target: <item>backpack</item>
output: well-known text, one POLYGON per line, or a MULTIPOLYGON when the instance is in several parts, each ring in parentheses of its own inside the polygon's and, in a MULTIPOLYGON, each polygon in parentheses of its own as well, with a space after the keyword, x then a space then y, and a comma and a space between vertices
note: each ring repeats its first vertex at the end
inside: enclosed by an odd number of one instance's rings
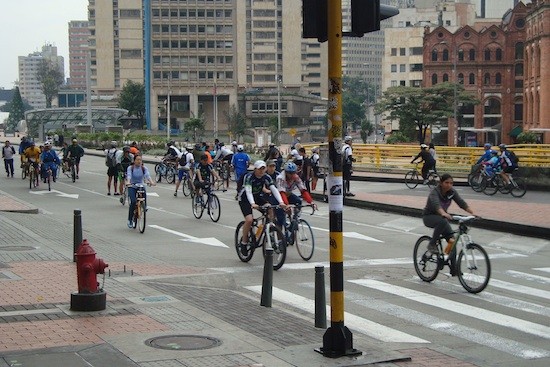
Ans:
POLYGON ((519 158, 517 157, 513 151, 507 150, 507 155, 511 162, 513 167, 517 168, 519 165, 519 158))
POLYGON ((117 166, 116 155, 117 151, 116 148, 114 152, 108 152, 106 158, 106 166, 110 168, 113 168, 117 166))

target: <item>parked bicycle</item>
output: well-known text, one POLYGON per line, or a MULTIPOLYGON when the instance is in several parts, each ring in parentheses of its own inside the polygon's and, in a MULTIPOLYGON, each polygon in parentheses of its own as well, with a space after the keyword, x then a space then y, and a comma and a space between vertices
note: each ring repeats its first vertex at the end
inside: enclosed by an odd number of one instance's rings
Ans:
POLYGON ((482 246, 473 242, 471 237, 468 233, 469 229, 468 224, 477 217, 473 216, 465 216, 453 215, 453 220, 458 221, 459 225, 458 231, 454 232, 456 235, 454 244, 447 255, 443 250, 442 242, 443 236, 437 240, 437 246, 440 253, 433 253, 427 249, 431 236, 423 236, 418 239, 414 247, 413 256, 414 267, 416 272, 421 279, 426 282, 430 282, 434 280, 446 264, 450 269, 451 276, 457 276, 462 286, 470 293, 478 293, 485 289, 489 281, 491 273, 491 264, 487 253, 482 246))
POLYGON ((307 205, 296 205, 291 207, 291 212, 287 214, 286 218, 285 233, 285 237, 287 246, 293 245, 295 242, 298 253, 303 260, 307 261, 311 259, 314 251, 315 241, 312 229, 308 222, 300 217, 302 207, 311 207, 312 210, 311 215, 315 212, 316 208, 315 204, 309 204, 307 205))
POLYGON ((206 186, 200 189, 198 194, 195 193, 195 195, 192 201, 192 208, 193 214, 197 220, 201 218, 205 209, 207 210, 208 214, 213 222, 217 222, 219 220, 221 212, 221 206, 219 198, 213 193, 212 189, 211 184, 207 184, 206 186))
POLYGON ((488 195, 494 195, 498 191, 504 194, 510 194, 515 197, 523 197, 526 193, 526 184, 522 178, 514 178, 511 172, 508 176, 510 181, 510 185, 506 185, 503 179, 499 174, 495 174, 491 176, 484 174, 481 182, 480 187, 483 192, 488 195))
MULTIPOLYGON (((132 184, 133 187, 136 188, 136 205, 134 210, 133 223, 133 228, 137 227, 140 233, 144 233, 146 224, 146 203, 145 205, 146 199, 146 192, 144 184, 132 184)), ((125 188, 125 192, 127 191, 125 188)))
POLYGON ((165 181, 170 184, 174 183, 176 178, 177 172, 176 162, 172 161, 168 161, 163 159, 161 162, 156 163, 154 168, 155 174, 156 182, 161 182, 164 176, 165 181))
MULTIPOLYGON (((418 185, 423 183, 423 178, 421 172, 420 166, 420 162, 416 162, 414 168, 409 171, 405 174, 405 183, 408 188, 413 189, 417 187, 418 185)), ((439 182, 439 175, 433 170, 429 170, 427 177, 427 184, 430 189, 433 189, 439 182)))
POLYGON ((249 234, 248 244, 245 249, 241 248, 242 239, 243 235, 242 230, 245 222, 241 221, 238 225, 235 232, 235 246, 239 259, 243 262, 249 262, 252 258, 256 248, 262 247, 264 257, 268 248, 273 249, 273 269, 277 270, 282 267, 286 258, 286 245, 284 235, 274 222, 274 215, 273 210, 279 208, 279 205, 265 205, 256 209, 261 212, 261 216, 253 219, 252 225, 249 234))

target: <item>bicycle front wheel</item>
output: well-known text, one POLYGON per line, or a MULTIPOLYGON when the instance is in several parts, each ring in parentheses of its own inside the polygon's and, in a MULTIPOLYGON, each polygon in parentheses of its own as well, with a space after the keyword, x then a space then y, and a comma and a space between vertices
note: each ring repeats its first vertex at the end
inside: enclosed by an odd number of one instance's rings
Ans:
POLYGON ((479 244, 471 243, 466 245, 464 249, 460 251, 456 265, 457 269, 457 275, 462 286, 470 293, 479 293, 486 287, 490 279, 491 269, 490 261, 487 253, 479 244))
POLYGON ((183 179, 182 186, 182 191, 184 196, 187 197, 190 195, 191 195, 192 188, 190 179, 188 177, 184 177, 183 179))
POLYGON ((47 177, 48 191, 51 191, 51 183, 52 175, 50 170, 47 170, 47 177))
POLYGON ((415 270, 418 275, 422 280, 426 282, 430 282, 434 280, 437 276, 439 271, 439 256, 436 254, 432 254, 428 249, 428 244, 432 237, 426 236, 421 236, 417 241, 414 247, 413 255, 413 259, 415 270))
POLYGON ((405 178, 405 182, 406 186, 410 189, 413 189, 417 187, 419 183, 419 178, 418 174, 416 170, 414 170, 406 173, 405 178))
POLYGON ((241 221, 238 225, 235 231, 235 247, 237 254, 239 258, 242 262, 249 262, 253 256, 254 250, 254 244, 252 236, 252 227, 249 233, 249 238, 248 243, 245 250, 241 249, 241 244, 242 242, 244 221, 241 221))
POLYGON ((512 187, 510 192, 512 196, 517 197, 523 197, 526 193, 526 185, 523 179, 521 178, 514 178, 513 187, 512 187))
POLYGON ((496 182, 496 178, 490 179, 486 177, 484 177, 481 185, 483 188, 483 193, 487 195, 494 195, 498 190, 498 183, 496 182))
POLYGON ((435 173, 431 172, 433 173, 429 173, 427 179, 428 180, 427 184, 430 190, 435 188, 438 185, 439 181, 439 176, 435 173))
POLYGON ((282 231, 274 225, 270 225, 264 236, 264 240, 262 246, 263 248, 264 258, 269 244, 273 250, 273 269, 276 270, 280 269, 283 265, 286 258, 286 243, 282 231))
POLYGON ((160 183, 162 178, 162 167, 160 163, 156 163, 154 168, 155 174, 155 178, 157 183, 160 183))
POLYGON ((33 189, 33 183, 35 187, 35 175, 36 174, 34 170, 31 170, 29 173, 29 189, 33 189))
POLYGON ((28 173, 26 169, 24 168, 26 167, 22 167, 22 168, 21 172, 23 181, 26 177, 27 179, 27 173, 28 173))
POLYGON ((208 200, 208 212, 210 217, 213 222, 217 222, 219 220, 221 212, 221 205, 219 199, 215 194, 211 194, 208 200))
POLYGON ((76 168, 73 164, 71 167, 71 177, 73 184, 76 180, 76 168))
POLYGON ((313 255, 315 242, 312 229, 308 222, 303 219, 299 219, 298 226, 296 236, 296 244, 297 250, 302 259, 306 261, 310 260, 313 255))
POLYGON ((481 184, 483 177, 481 173, 479 172, 475 172, 477 173, 473 173, 469 174, 468 178, 468 182, 470 186, 475 192, 479 192, 483 191, 481 184))
POLYGON ((177 175, 177 170, 173 167, 169 167, 166 169, 166 173, 165 178, 167 183, 172 184, 174 183, 177 175))
POLYGON ((193 214, 195 218, 199 219, 202 217, 204 209, 203 200, 203 196, 202 194, 200 195, 195 195, 195 196, 192 201, 192 208, 193 214))
POLYGON ((143 201, 142 200, 139 204, 139 216, 137 225, 140 232, 140 233, 144 233, 146 224, 146 211, 145 202, 143 201))

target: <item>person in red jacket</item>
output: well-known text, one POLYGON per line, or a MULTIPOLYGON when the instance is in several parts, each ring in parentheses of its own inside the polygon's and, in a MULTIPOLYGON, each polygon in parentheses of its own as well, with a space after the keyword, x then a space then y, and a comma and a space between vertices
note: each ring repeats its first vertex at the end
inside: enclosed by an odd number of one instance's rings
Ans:
MULTIPOLYGON (((297 165, 292 162, 287 162, 284 166, 284 170, 277 176, 276 183, 277 189, 280 193, 285 204, 290 204, 300 206, 302 203, 302 199, 292 191, 299 190, 303 199, 309 204, 314 204, 311 196, 302 180, 297 173, 297 165)), ((284 226, 285 222, 285 215, 283 209, 278 209, 276 212, 279 225, 284 226)))

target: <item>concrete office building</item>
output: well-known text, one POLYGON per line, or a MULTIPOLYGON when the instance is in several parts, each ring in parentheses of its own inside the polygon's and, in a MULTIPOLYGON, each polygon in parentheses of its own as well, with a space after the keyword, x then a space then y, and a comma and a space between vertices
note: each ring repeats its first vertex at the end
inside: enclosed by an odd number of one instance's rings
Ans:
POLYGON ((88 26, 88 21, 75 20, 68 23, 69 47, 69 65, 70 77, 67 83, 69 88, 79 90, 86 90, 86 60, 88 56, 88 41, 90 33, 88 26))
POLYGON ((37 109, 46 107, 46 100, 44 95, 37 75, 39 67, 43 61, 49 62, 53 65, 58 68, 60 72, 64 75, 64 58, 57 55, 57 47, 50 44, 47 44, 43 46, 41 51, 32 53, 27 56, 18 56, 19 79, 18 84, 22 98, 26 100, 32 107, 37 109))

